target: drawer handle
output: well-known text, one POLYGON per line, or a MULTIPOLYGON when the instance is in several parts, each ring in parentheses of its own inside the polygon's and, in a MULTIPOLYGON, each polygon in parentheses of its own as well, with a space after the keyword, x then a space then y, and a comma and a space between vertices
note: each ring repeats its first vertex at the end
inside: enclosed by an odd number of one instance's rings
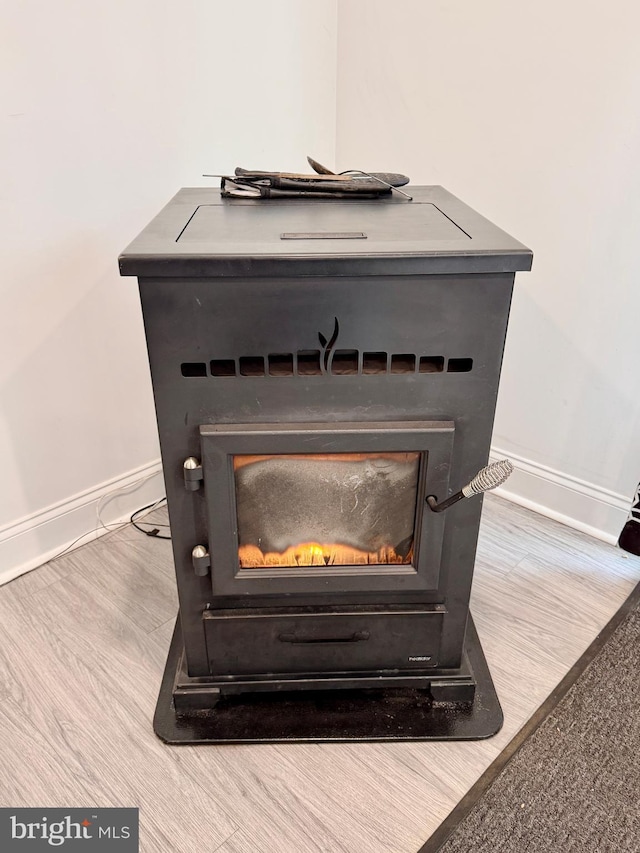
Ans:
POLYGON ((308 637, 293 634, 295 633, 285 633, 278 635, 278 639, 282 642, 296 644, 331 643, 350 643, 369 640, 370 635, 368 631, 358 631, 346 636, 308 637))

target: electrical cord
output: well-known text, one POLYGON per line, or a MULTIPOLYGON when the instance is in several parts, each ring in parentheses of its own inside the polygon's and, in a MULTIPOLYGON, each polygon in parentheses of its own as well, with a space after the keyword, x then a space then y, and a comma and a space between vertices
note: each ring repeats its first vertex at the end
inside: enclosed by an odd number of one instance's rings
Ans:
MULTIPOLYGON (((96 536, 96 528, 81 535, 71 542, 66 548, 47 559, 42 565, 52 562, 65 554, 74 547, 75 544, 90 536, 96 536)), ((126 526, 129 522, 123 522, 118 525, 115 525, 108 529, 116 530, 126 526)), ((33 568, 39 568, 42 566, 37 566, 33 568)))
MULTIPOLYGON (((135 511, 132 515, 129 522, 125 521, 114 525, 107 525, 102 522, 98 513, 98 520, 100 524, 105 530, 112 531, 119 530, 131 523, 138 530, 146 535, 156 538, 170 540, 171 536, 165 536, 159 535, 159 530, 154 531, 147 531, 139 527, 134 519, 141 513, 145 511, 154 509, 166 500, 166 495, 158 500, 150 504, 135 511)), ((74 547, 74 545, 87 537, 96 535, 97 528, 81 535, 74 540, 64 549, 48 559, 46 562, 52 562, 65 554, 74 547)), ((170 524, 158 523, 154 525, 154 529, 162 527, 170 528, 170 524)), ((152 522, 147 523, 152 525, 152 522)))
MULTIPOLYGON (((115 499, 120 495, 129 493, 137 489, 151 479, 157 476, 159 472, 156 471, 127 486, 118 489, 114 492, 103 495, 98 502, 96 506, 96 533, 99 526, 106 531, 118 530, 124 525, 129 524, 131 521, 119 522, 112 524, 105 523, 102 518, 102 510, 107 503, 115 499)), ((164 497, 153 503, 152 507, 162 502, 165 498, 164 497)), ((147 509, 147 506, 142 509, 147 509)))
POLYGON ((171 540, 171 536, 160 535, 160 527, 170 528, 169 524, 150 522, 142 522, 154 526, 149 530, 145 529, 138 524, 136 520, 140 514, 148 510, 154 509, 166 500, 166 496, 157 501, 135 511, 130 518, 130 522, 135 529, 147 536, 158 539, 171 540))
POLYGON ((153 509, 167 499, 164 497, 134 512, 130 520, 113 524, 105 524, 101 517, 101 509, 105 500, 111 499, 116 495, 122 492, 131 491, 158 474, 154 472, 125 488, 116 490, 116 492, 105 496, 99 500, 96 506, 96 524, 95 528, 84 533, 79 536, 63 549, 49 557, 46 561, 30 570, 32 571, 65 555, 84 539, 91 537, 95 540, 100 535, 98 531, 101 527, 108 532, 120 530, 131 523, 140 531, 148 535, 164 539, 170 539, 171 537, 158 535, 160 527, 170 527, 170 525, 159 523, 154 525, 155 533, 139 527, 135 522, 135 518, 142 512, 153 509))

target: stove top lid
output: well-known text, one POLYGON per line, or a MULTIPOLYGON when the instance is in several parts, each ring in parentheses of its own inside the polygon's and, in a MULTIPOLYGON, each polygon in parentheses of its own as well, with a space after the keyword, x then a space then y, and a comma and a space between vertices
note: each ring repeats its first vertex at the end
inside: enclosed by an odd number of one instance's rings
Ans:
POLYGON ((373 200, 341 199, 223 199, 218 189, 190 188, 182 189, 119 257, 121 275, 156 276, 302 276, 436 274, 487 272, 512 272, 531 269, 532 252, 441 187, 408 187, 414 197, 411 202, 396 194, 373 200))

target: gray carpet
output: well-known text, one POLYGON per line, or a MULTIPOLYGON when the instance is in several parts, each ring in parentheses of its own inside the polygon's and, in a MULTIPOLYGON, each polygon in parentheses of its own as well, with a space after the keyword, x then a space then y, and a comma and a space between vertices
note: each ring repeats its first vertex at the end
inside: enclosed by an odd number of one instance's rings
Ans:
POLYGON ((536 730, 526 739, 487 790, 442 846, 430 847, 428 841, 423 850, 438 850, 442 853, 567 853, 587 853, 640 851, 640 606, 637 591, 633 595, 633 606, 573 685, 536 730))

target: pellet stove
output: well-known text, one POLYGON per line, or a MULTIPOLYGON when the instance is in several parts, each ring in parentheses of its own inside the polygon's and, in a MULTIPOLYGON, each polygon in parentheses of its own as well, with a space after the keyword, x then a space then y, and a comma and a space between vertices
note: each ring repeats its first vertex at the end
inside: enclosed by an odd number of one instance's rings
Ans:
POLYGON ((482 497, 464 500, 444 512, 433 512, 425 499, 443 500, 466 483, 487 463, 514 273, 531 268, 531 252, 440 187, 416 187, 411 202, 396 194, 373 200, 222 199, 216 189, 182 189, 120 257, 121 274, 138 276, 156 406, 181 609, 156 712, 155 731, 168 742, 484 737, 498 730, 503 717, 468 609, 482 497))

